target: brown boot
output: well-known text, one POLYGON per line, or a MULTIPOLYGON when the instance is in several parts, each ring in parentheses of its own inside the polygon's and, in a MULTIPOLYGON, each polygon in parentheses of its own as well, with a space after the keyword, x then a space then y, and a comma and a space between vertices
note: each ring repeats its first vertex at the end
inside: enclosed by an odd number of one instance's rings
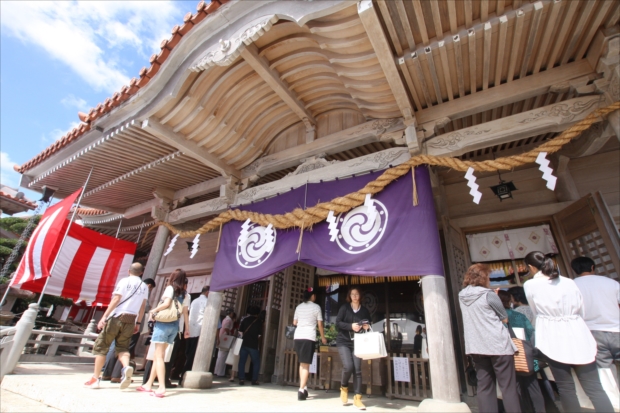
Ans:
POLYGON ((356 394, 354 397, 354 406, 361 410, 366 410, 366 406, 363 404, 361 400, 362 396, 361 394, 356 394))
POLYGON ((348 387, 341 387, 340 390, 340 397, 343 404, 344 405, 348 404, 348 387))

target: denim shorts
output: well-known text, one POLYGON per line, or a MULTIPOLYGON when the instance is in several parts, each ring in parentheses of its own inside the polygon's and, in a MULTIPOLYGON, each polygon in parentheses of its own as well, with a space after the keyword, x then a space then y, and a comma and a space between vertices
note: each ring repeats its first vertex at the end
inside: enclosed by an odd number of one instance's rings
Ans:
POLYGON ((172 345, 174 343, 175 337, 179 331, 179 321, 169 322, 161 322, 157 321, 155 324, 151 341, 153 343, 167 343, 172 345))

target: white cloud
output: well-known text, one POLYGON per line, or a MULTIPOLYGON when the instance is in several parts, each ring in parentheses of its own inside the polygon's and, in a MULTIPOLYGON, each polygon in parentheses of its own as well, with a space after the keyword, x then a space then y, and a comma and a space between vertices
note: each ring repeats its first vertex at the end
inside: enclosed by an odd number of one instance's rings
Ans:
POLYGON ((96 90, 110 93, 117 90, 137 73, 127 74, 122 66, 121 49, 129 48, 136 52, 148 63, 147 58, 153 53, 158 51, 158 46, 162 39, 169 36, 171 27, 178 22, 180 12, 172 1, 25 1, 0 1, 0 21, 4 32, 25 42, 41 47, 54 58, 63 62, 96 90))
POLYGON ((47 147, 64 136, 70 131, 76 127, 81 123, 73 121, 67 129, 63 129, 57 128, 53 130, 46 134, 42 135, 41 139, 42 145, 42 149, 47 147))
POLYGON ((0 183, 13 188, 17 188, 19 183, 20 177, 18 173, 14 171, 13 167, 17 164, 11 160, 9 155, 5 152, 0 152, 0 183))
POLYGON ((72 94, 69 94, 69 95, 61 100, 61 105, 62 103, 65 107, 74 108, 75 108, 81 111, 87 112, 89 109, 88 104, 84 99, 76 97, 72 94))

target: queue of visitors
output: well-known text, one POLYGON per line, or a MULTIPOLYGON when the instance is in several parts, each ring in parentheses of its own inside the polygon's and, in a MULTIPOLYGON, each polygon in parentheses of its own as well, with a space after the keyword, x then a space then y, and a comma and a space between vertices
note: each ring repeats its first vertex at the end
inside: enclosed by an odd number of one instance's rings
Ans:
MULTIPOLYGON (((558 268, 552 259, 540 252, 531 252, 524 259, 532 278, 519 287, 490 289, 490 268, 485 264, 473 264, 465 274, 459 300, 463 321, 466 354, 472 357, 477 383, 478 410, 482 413, 499 411, 496 384, 500 389, 505 412, 545 412, 545 400, 538 377, 546 378, 543 368, 549 366, 564 410, 570 412, 581 410, 572 371, 597 412, 614 412, 612 404, 599 379, 608 373, 618 383, 613 363, 620 359, 620 283, 596 274, 594 261, 586 256, 572 260, 571 267, 578 277, 574 280, 560 276, 558 268), (533 373, 515 369, 518 336, 534 345, 533 373)), ((173 271, 157 306, 147 310, 147 297, 155 285, 153 280, 141 280, 142 265, 134 262, 129 269, 129 276, 118 282, 111 302, 98 324, 101 331, 94 345, 95 371, 85 387, 96 388, 100 386, 102 368, 108 354, 107 375, 111 371, 117 358, 121 368, 120 389, 129 387, 134 368, 130 363, 130 353, 138 338, 141 325, 147 314, 151 326, 152 368, 146 368, 143 385, 136 389, 158 398, 165 397, 169 381, 166 353, 181 335, 185 338, 185 370, 191 370, 209 294, 209 287, 204 287, 193 304, 187 291, 188 279, 182 268, 173 271), (159 381, 159 387, 154 391, 154 381, 159 381)), ((260 366, 259 350, 265 318, 257 306, 250 306, 239 323, 233 310, 228 308, 220 326, 216 344, 219 348, 214 370, 215 376, 226 377, 226 364, 232 365, 230 382, 238 371, 239 385, 245 385, 247 358, 251 359, 251 384, 258 385, 260 366), (233 348, 221 343, 236 335, 241 341, 239 350, 232 354, 233 348)), ((349 380, 353 377, 353 406, 363 410, 361 360, 354 352, 354 336, 369 330, 371 314, 362 304, 363 295, 359 288, 353 287, 347 292, 347 304, 340 306, 336 320, 336 344, 342 364, 340 399, 344 406, 348 404, 349 380)), ((303 302, 296 307, 294 315, 294 348, 300 364, 298 400, 307 400, 307 385, 317 339, 317 326, 322 344, 327 344, 321 307, 316 304, 316 294, 311 286, 303 291, 303 302)), ((414 353, 419 356, 426 333, 419 324, 414 339, 414 353)))
POLYGON ((480 412, 495 412, 499 410, 496 394, 496 382, 501 389, 504 409, 508 412, 519 412, 523 409, 545 413, 545 402, 537 377, 541 363, 549 366, 559 393, 562 406, 565 412, 578 412, 581 408, 571 370, 575 372, 581 386, 597 412, 614 412, 612 404, 601 383, 597 366, 609 369, 620 356, 620 322, 619 318, 620 285, 617 281, 595 275, 595 262, 586 257, 578 257, 570 264, 579 277, 575 280, 560 276, 558 268, 551 258, 540 252, 530 252, 524 260, 533 278, 524 283, 522 290, 517 286, 507 291, 490 289, 490 268, 484 264, 473 264, 464 276, 464 288, 459 294, 460 306, 463 317, 466 353, 473 358, 478 384, 478 407, 480 412), (523 329, 524 339, 534 344, 534 374, 516 374, 514 358, 516 349, 509 333, 511 328, 523 329))

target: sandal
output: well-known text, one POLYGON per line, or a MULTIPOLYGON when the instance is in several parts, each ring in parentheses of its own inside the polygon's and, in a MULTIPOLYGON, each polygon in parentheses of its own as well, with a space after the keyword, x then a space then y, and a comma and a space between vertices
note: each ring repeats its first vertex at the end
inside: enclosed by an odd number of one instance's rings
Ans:
POLYGON ((135 389, 139 392, 143 392, 150 393, 152 392, 152 390, 148 390, 143 387, 144 386, 139 386, 139 387, 135 389))
POLYGON ((159 398, 164 398, 165 396, 166 395, 162 393, 158 393, 154 391, 150 393, 151 396, 159 398))

